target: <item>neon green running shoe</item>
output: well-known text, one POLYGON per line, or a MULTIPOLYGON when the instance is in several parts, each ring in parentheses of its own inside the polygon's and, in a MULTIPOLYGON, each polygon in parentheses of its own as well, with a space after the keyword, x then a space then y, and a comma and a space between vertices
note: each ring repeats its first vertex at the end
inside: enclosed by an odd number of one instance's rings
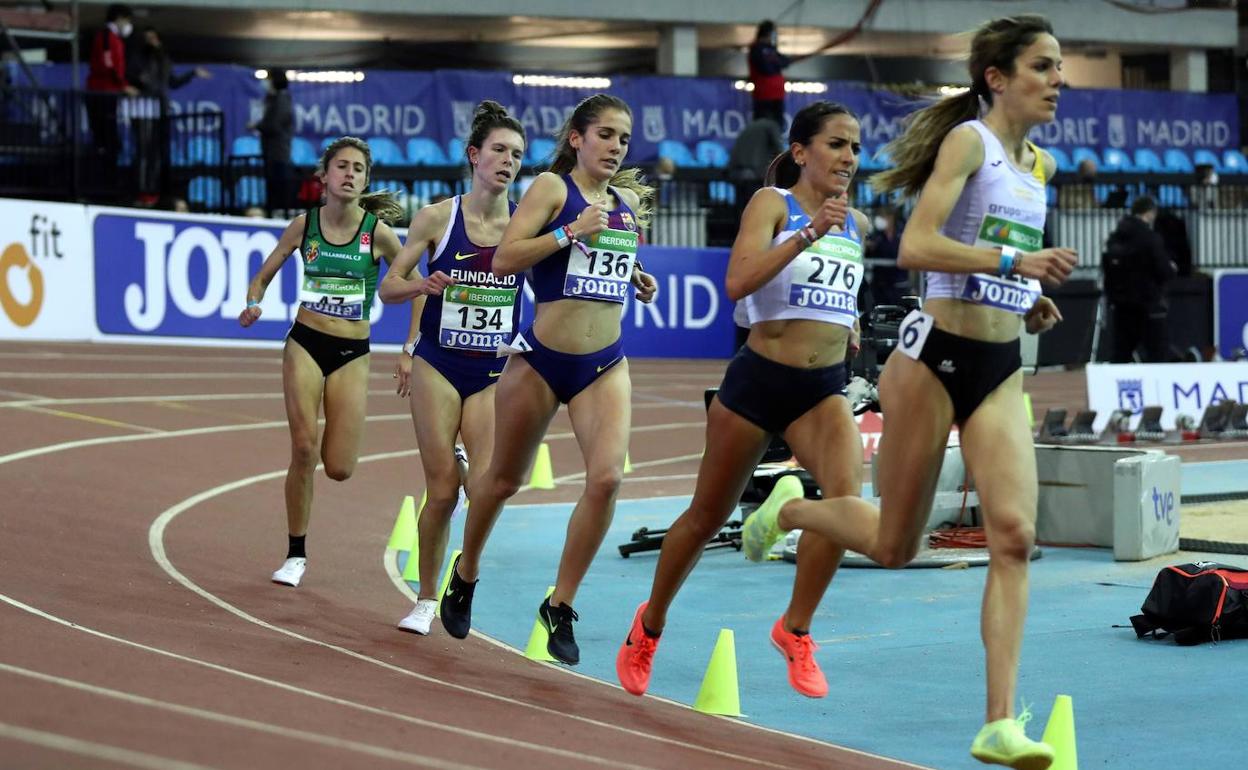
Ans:
POLYGON ((742 543, 745 556, 751 561, 758 562, 763 561, 772 547, 784 534, 778 523, 778 515, 781 508, 788 500, 804 497, 804 490, 800 479, 793 474, 779 478, 766 500, 745 521, 742 531, 742 543))
POLYGON ((1030 739, 1026 736, 1024 726, 1031 717, 1030 710, 1025 708, 1017 719, 1000 719, 985 724, 974 739, 970 751, 971 755, 981 762, 1013 768, 1017 770, 1048 770, 1054 759, 1054 751, 1048 744, 1030 739))

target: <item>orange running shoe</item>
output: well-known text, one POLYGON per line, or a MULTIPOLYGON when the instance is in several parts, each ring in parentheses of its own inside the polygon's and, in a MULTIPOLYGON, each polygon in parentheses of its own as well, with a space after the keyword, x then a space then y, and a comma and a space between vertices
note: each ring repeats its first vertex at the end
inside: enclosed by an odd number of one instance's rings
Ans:
POLYGON ((825 677, 814 658, 814 652, 819 648, 809 634, 799 635, 784 630, 783 616, 776 621, 771 631, 771 640, 773 645, 786 659, 788 666, 788 677, 790 685, 801 694, 813 698, 822 698, 828 694, 828 685, 825 677))
POLYGON ((616 666, 618 678, 623 688, 629 693, 640 696, 646 692, 652 671, 652 663, 659 639, 648 635, 645 631, 641 619, 649 601, 640 604, 636 612, 629 632, 617 655, 616 666))

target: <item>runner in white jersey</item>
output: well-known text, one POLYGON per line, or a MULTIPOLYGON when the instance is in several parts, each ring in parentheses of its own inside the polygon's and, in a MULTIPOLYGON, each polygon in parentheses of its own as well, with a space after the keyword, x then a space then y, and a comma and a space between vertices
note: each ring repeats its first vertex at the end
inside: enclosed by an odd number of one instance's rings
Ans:
MULTIPOLYGON (((863 278, 862 235, 868 219, 847 205, 846 196, 861 153, 859 122, 845 106, 819 100, 795 114, 789 134, 790 148, 772 164, 767 187, 756 193, 746 208, 730 259, 726 281, 729 296, 737 299, 751 329, 747 341, 727 368, 720 389, 708 408, 706 446, 690 507, 673 523, 665 536, 649 600, 640 605, 617 656, 617 674, 624 689, 638 695, 645 693, 669 606, 709 540, 725 525, 773 435, 781 434, 827 496, 858 495, 861 491, 861 442, 850 407, 845 396, 847 347, 857 347, 857 296, 863 278)), ((815 645, 809 632, 814 612, 842 557, 843 549, 816 533, 804 538, 790 603, 771 628, 771 641, 787 662, 789 685, 807 697, 825 697, 829 686, 814 658, 815 645)), ((794 475, 782 481, 802 488, 794 475)))
POLYGON ((1062 318, 1053 302, 1039 293, 1038 280, 1056 284, 1068 278, 1077 258, 1070 248, 1041 248, 1044 205, 1043 184, 1054 172, 1053 159, 1025 140, 1030 129, 1054 119, 1062 79, 1060 47, 1046 18, 1028 15, 989 21, 976 32, 969 61, 972 89, 919 111, 889 151, 897 166, 872 180, 879 190, 920 194, 900 245, 899 268, 925 271, 929 287, 923 312, 914 312, 902 323, 898 349, 889 357, 879 387, 884 423, 878 470, 879 510, 852 496, 810 502, 780 488, 747 523, 743 542, 766 544, 786 529, 803 528, 803 549, 811 531, 818 532, 889 567, 901 567, 914 557, 925 525, 950 428, 959 424, 962 455, 979 493, 990 555, 981 622, 987 670, 986 722, 971 744, 971 754, 982 762, 1030 770, 1047 769, 1055 756, 1049 745, 1028 739, 1014 708, 1028 589, 1028 563, 1034 545, 1037 483, 1031 428, 1024 408, 1018 337, 1022 326, 1034 333, 1049 329, 1062 318))

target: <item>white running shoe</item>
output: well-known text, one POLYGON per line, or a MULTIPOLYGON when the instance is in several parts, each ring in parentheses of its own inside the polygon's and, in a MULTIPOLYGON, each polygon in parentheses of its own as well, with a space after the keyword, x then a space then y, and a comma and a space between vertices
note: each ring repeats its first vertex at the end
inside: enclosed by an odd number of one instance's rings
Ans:
POLYGON ((452 512, 450 517, 452 520, 466 511, 468 501, 465 490, 461 486, 458 496, 457 502, 452 512))
POLYGON ((289 586, 294 587, 298 586, 305 571, 307 559, 302 557, 293 557, 285 560, 282 566, 272 574, 272 582, 289 586))
POLYGON ((412 632, 421 635, 428 635, 438 602, 433 599, 419 599, 411 612, 398 623, 397 627, 401 630, 412 632))

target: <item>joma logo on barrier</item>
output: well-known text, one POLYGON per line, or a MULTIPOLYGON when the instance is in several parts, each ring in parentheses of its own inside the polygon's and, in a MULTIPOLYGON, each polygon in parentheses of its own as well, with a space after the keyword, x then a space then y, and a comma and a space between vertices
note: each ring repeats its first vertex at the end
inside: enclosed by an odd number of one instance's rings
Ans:
MULTIPOLYGON (((97 260, 108 259, 116 270, 118 262, 137 256, 143 261, 142 281, 126 284, 122 298, 125 318, 136 331, 147 332, 158 329, 172 310, 190 319, 233 318, 246 304, 246 294, 251 277, 262 260, 276 247, 278 240, 274 232, 255 229, 212 229, 202 226, 181 226, 171 221, 146 221, 108 217, 124 223, 120 233, 110 226, 106 235, 96 234, 97 260), (124 244, 124 234, 129 228, 140 250, 137 255, 124 244)), ((264 320, 290 321, 296 303, 283 302, 280 273, 272 282, 261 304, 264 320)), ((281 272, 286 272, 292 264, 298 266, 299 260, 289 260, 281 272)))

